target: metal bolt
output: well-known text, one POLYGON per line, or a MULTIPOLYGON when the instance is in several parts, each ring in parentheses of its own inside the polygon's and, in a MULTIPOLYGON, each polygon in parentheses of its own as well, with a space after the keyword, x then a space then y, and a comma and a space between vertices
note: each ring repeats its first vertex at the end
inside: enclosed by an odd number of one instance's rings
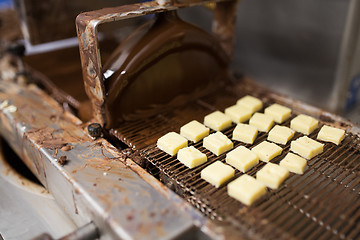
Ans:
POLYGON ((95 137, 100 137, 102 132, 102 128, 100 124, 98 123, 90 123, 92 124, 88 125, 88 131, 90 135, 91 136, 97 138, 95 137))
POLYGON ((23 44, 13 44, 8 47, 7 51, 12 54, 20 57, 25 55, 26 48, 25 47, 23 44))

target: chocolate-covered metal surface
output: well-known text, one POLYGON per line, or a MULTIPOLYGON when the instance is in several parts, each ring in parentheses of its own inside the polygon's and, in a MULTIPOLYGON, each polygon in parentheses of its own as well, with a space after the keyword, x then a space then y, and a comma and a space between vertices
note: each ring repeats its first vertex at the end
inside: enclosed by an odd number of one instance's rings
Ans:
POLYGON ((155 115, 157 111, 162 111, 166 108, 182 105, 206 94, 210 91, 214 91, 221 82, 228 81, 227 69, 230 59, 217 41, 214 36, 195 26, 181 20, 175 11, 158 14, 154 23, 150 22, 146 23, 124 40, 105 64, 103 69, 105 77, 106 100, 105 104, 106 120, 106 129, 115 128, 125 121, 130 121, 155 115))
MULTIPOLYGON (((83 13, 78 16, 76 21, 78 37, 79 41, 80 53, 83 71, 83 75, 86 92, 89 97, 92 104, 94 119, 103 125, 106 121, 105 107, 106 97, 107 99, 105 86, 103 80, 103 74, 100 55, 97 38, 97 29, 100 24, 107 22, 114 21, 157 13, 166 11, 175 10, 179 8, 201 5, 211 2, 223 2, 221 1, 196 1, 192 2, 182 1, 167 4, 163 5, 159 5, 157 1, 154 1, 137 4, 129 5, 108 9, 103 9, 91 12, 83 13)), ((230 29, 233 29, 233 21, 220 22, 223 20, 229 18, 218 18, 217 23, 226 27, 228 23, 232 24, 230 29)), ((233 42, 229 41, 230 35, 227 34, 226 44, 233 42)), ((213 29, 219 29, 217 26, 213 29)), ((229 13, 234 14, 234 12, 229 13)))

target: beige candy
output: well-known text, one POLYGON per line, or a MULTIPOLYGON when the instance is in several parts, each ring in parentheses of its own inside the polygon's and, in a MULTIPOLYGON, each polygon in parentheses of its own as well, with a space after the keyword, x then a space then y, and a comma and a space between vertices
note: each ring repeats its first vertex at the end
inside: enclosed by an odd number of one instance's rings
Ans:
POLYGON ((219 111, 216 111, 212 113, 205 116, 204 121, 204 125, 216 131, 221 131, 226 129, 230 127, 232 123, 232 121, 230 117, 219 111))
POLYGON ((234 167, 244 173, 259 163, 259 158, 255 153, 243 146, 240 146, 226 154, 226 163, 234 167))
POLYGON ((233 148, 233 143, 227 136, 220 132, 218 132, 211 134, 203 139, 203 146, 207 149, 213 153, 218 156, 227 151, 233 148))
POLYGON ((239 105, 235 105, 225 109, 225 115, 229 116, 232 120, 235 123, 239 123, 244 122, 250 119, 252 112, 251 110, 245 107, 239 105))
POLYGON ((181 135, 189 140, 194 142, 195 143, 199 141, 205 137, 209 135, 209 128, 206 127, 202 124, 195 120, 192 121, 186 124, 180 128, 180 135, 181 135))
POLYGON ((262 196, 266 194, 266 187, 263 183, 248 175, 244 174, 228 184, 227 188, 228 192, 228 195, 244 204, 249 206, 251 204, 262 196))
POLYGON ((281 105, 275 103, 265 109, 264 112, 267 115, 271 116, 277 124, 278 123, 282 123, 291 117, 291 109, 281 105))
POLYGON ((285 126, 275 125, 269 132, 267 140, 271 141, 276 143, 285 145, 290 139, 294 137, 295 131, 285 126))
POLYGON ((320 129, 320 130, 318 134, 317 139, 324 141, 331 142, 337 145, 339 145, 342 140, 344 139, 345 135, 345 131, 342 129, 337 128, 325 125, 320 129))
POLYGON ((216 161, 205 168, 201 171, 201 178, 213 185, 217 188, 221 186, 224 183, 229 180, 234 176, 235 172, 235 170, 230 166, 225 164, 220 161, 216 161))
POLYGON ((251 118, 249 121, 249 125, 256 127, 258 130, 259 131, 264 132, 268 132, 274 124, 273 118, 270 116, 266 115, 262 113, 255 113, 251 118))
POLYGON ((294 152, 307 159, 310 159, 323 152, 323 148, 324 144, 322 144, 306 136, 303 136, 291 142, 291 145, 290 150, 294 152))
POLYGON ((253 126, 246 124, 238 123, 233 132, 233 136, 232 139, 235 140, 249 144, 253 144, 253 143, 257 136, 258 132, 257 128, 253 126))
POLYGON ((295 154, 289 152, 285 157, 281 160, 279 165, 283 167, 289 171, 298 174, 303 174, 304 172, 305 166, 306 168, 307 163, 306 159, 303 158, 295 154))
POLYGON ((298 116, 291 120, 290 124, 290 128, 298 132, 308 135, 314 131, 318 126, 318 120, 315 119, 315 118, 302 114, 298 115, 298 116))
POLYGON ((262 101, 259 99, 255 97, 248 95, 247 95, 238 100, 236 104, 247 108, 253 113, 262 109, 263 105, 262 101))
POLYGON ((262 161, 267 162, 271 160, 282 153, 282 148, 277 145, 276 144, 265 141, 262 142, 251 149, 259 158, 262 161))
POLYGON ((174 132, 170 132, 158 139, 157 143, 157 147, 161 150, 167 153, 172 156, 176 155, 179 150, 180 149, 186 147, 187 147, 188 143, 187 139, 180 135, 180 134, 174 132))
POLYGON ((273 189, 277 189, 286 178, 288 177, 289 173, 286 169, 276 164, 272 163, 267 163, 265 166, 256 173, 256 179, 258 180, 268 187, 273 189))
POLYGON ((202 153, 197 149, 193 146, 189 146, 191 147, 186 147, 179 150, 177 155, 177 159, 186 166, 190 168, 190 169, 198 166, 206 162, 207 161, 207 157, 206 154, 202 153))

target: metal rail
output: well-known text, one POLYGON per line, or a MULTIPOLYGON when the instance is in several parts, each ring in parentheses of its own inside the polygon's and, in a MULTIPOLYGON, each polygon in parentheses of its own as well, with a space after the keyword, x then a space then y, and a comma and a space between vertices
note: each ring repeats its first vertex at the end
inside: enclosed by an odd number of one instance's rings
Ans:
POLYGON ((92 140, 84 128, 83 123, 74 116, 64 111, 58 103, 34 85, 24 86, 9 82, 0 81, 0 102, 3 106, 0 110, 0 134, 9 144, 45 187, 78 227, 84 225, 92 220, 97 227, 102 239, 138 239, 159 238, 170 239, 186 233, 195 236, 201 231, 207 231, 210 236, 217 238, 219 230, 210 222, 170 190, 103 139, 92 140), (63 165, 57 160, 65 155, 68 161, 63 165))

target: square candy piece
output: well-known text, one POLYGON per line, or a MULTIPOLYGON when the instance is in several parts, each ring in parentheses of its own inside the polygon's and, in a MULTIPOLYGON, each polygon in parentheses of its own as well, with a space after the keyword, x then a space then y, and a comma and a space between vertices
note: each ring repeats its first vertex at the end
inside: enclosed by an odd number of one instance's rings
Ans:
POLYGON ((253 126, 246 124, 238 123, 233 132, 233 136, 232 139, 235 140, 249 144, 253 144, 254 141, 257 136, 258 132, 257 128, 253 126))
POLYGON ((234 167, 240 171, 244 173, 259 163, 259 157, 253 152, 247 148, 243 146, 240 146, 235 149, 228 153, 227 152, 226 159, 226 163, 234 167))
POLYGON ((179 150, 180 149, 188 146, 188 142, 186 138, 185 138, 179 134, 174 132, 170 132, 158 139, 157 143, 157 147, 161 150, 172 156, 176 155, 179 150))
POLYGON ((209 135, 209 128, 206 127, 202 124, 195 120, 192 121, 186 124, 180 128, 180 135, 181 135, 189 140, 194 142, 195 143, 199 141, 205 137, 209 135))
POLYGON ((344 139, 345 135, 345 131, 342 129, 337 128, 325 125, 320 129, 320 130, 318 134, 317 139, 328 142, 331 142, 337 145, 339 145, 342 140, 344 139))
POLYGON ((324 144, 322 144, 306 136, 303 136, 291 142, 291 145, 290 150, 294 152, 307 159, 310 159, 319 154, 323 152, 323 148, 324 144))
POLYGON ((229 116, 232 120, 233 122, 238 123, 244 122, 250 119, 252 112, 251 110, 245 107, 238 105, 234 105, 225 109, 225 115, 229 116))
POLYGON ((251 149, 259 158, 261 161, 268 162, 274 158, 282 153, 282 148, 277 145, 276 144, 265 141, 262 142, 251 149))
POLYGON ((250 205, 255 201, 262 196, 266 194, 266 186, 262 183, 254 178, 246 174, 243 174, 243 175, 228 184, 227 188, 229 196, 234 198, 244 204, 249 206, 250 205))
POLYGON ((315 119, 315 118, 302 114, 298 115, 298 116, 291 120, 290 124, 290 128, 298 132, 308 135, 314 131, 318 126, 318 120, 315 119))
POLYGON ((276 123, 282 123, 291 117, 291 109, 289 108, 275 103, 265 109, 264 113, 267 115, 269 115, 273 118, 276 123))
POLYGON ((255 113, 251 118, 249 122, 249 125, 256 127, 258 130, 259 131, 264 132, 268 132, 274 124, 273 118, 270 116, 266 115, 262 113, 255 113))
POLYGON ((186 166, 190 168, 190 169, 198 166, 206 162, 207 161, 207 157, 206 154, 202 153, 197 149, 193 146, 189 146, 191 147, 186 147, 179 150, 177 155, 177 159, 186 166))
POLYGON ((295 131, 289 128, 284 126, 276 125, 270 130, 267 140, 271 141, 276 143, 285 145, 290 139, 294 137, 295 131))
POLYGON ((233 143, 227 136, 220 132, 218 132, 211 134, 203 139, 203 146, 207 149, 213 153, 218 156, 227 151, 233 148, 233 143))
POLYGON ((216 131, 221 131, 230 127, 232 123, 232 122, 231 118, 227 116, 223 113, 219 111, 216 111, 212 113, 205 116, 204 120, 204 124, 208 127, 216 131))
POLYGON ((276 164, 272 163, 267 163, 265 166, 256 173, 256 179, 258 180, 268 187, 273 189, 277 189, 281 184, 288 176, 290 172, 286 169, 276 164))
POLYGON ((220 161, 216 161, 205 168, 201 171, 201 178, 213 185, 217 188, 221 186, 222 184, 230 179, 234 176, 235 172, 235 170, 230 166, 225 164, 220 161))
POLYGON ((247 108, 253 113, 262 109, 263 105, 262 101, 259 99, 255 97, 248 95, 247 95, 238 100, 236 104, 247 108))
POLYGON ((281 160, 279 165, 283 167, 289 171, 298 174, 303 174, 304 172, 305 166, 306 168, 307 163, 306 159, 303 158, 295 154, 289 152, 285 157, 281 160))

